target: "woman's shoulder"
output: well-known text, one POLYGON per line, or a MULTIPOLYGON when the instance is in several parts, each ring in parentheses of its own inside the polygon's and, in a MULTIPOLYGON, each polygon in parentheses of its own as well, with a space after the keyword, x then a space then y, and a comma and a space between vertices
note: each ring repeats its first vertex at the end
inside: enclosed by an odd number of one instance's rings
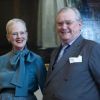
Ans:
POLYGON ((4 54, 0 56, 0 61, 1 59, 5 60, 7 57, 8 59, 11 54, 11 50, 10 52, 4 54))
POLYGON ((0 68, 1 70, 2 66, 4 67, 5 65, 6 67, 10 59, 10 54, 11 56, 10 52, 7 53, 0 56, 0 68))

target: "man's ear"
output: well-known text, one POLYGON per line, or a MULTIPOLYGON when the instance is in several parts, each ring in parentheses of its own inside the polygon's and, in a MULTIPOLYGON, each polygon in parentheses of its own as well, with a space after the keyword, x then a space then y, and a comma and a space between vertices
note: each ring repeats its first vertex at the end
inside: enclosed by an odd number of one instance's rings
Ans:
POLYGON ((79 22, 80 27, 81 25, 81 28, 83 23, 81 19, 79 22))

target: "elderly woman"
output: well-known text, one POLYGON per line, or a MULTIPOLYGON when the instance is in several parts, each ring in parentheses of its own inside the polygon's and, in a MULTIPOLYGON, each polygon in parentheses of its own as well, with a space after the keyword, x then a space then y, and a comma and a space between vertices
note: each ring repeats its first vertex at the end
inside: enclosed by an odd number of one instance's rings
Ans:
POLYGON ((16 19, 9 20, 6 26, 7 36, 8 41, 12 44, 12 50, 6 54, 1 56, 0 59, 0 100, 37 100, 35 95, 34 94, 35 91, 40 87, 40 88, 43 93, 43 89, 46 76, 46 70, 43 62, 41 57, 38 55, 29 50, 26 45, 28 38, 28 34, 25 23, 23 20, 15 18, 16 19))

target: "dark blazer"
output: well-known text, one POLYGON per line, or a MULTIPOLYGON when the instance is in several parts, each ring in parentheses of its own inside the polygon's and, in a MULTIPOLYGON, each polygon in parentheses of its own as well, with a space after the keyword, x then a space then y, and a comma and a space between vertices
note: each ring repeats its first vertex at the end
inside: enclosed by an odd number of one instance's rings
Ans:
POLYGON ((55 63, 55 61, 57 54, 59 50, 59 48, 58 48, 52 53, 51 58, 50 64, 47 77, 47 81, 46 81, 44 93, 43 100, 100 100, 100 89, 99 91, 100 83, 100 46, 99 44, 89 40, 84 39, 82 36, 78 36, 80 37, 70 46, 65 54, 58 63, 55 63), (52 67, 54 67, 54 70, 52 70, 52 67))

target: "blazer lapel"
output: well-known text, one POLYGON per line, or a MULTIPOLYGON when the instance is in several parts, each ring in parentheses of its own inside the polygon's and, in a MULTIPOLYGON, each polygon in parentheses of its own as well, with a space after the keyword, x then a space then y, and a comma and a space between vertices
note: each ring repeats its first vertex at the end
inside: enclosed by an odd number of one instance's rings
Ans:
POLYGON ((47 75, 47 79, 48 77, 52 72, 53 67, 55 63, 59 53, 61 46, 58 46, 60 47, 56 48, 52 55, 51 59, 52 58, 51 60, 50 58, 50 62, 52 63, 50 63, 47 75))
MULTIPOLYGON (((61 58, 59 62, 54 65, 55 69, 51 72, 51 75, 50 73, 47 79, 47 82, 45 83, 49 84, 47 83, 54 78, 57 74, 58 72, 59 74, 59 70, 60 72, 61 68, 64 68, 64 66, 67 62, 69 59, 69 57, 76 56, 78 55, 80 51, 83 46, 82 42, 83 44, 82 40, 83 42, 83 38, 80 36, 68 49, 64 56, 61 58)), ((53 66, 54 60, 53 58, 53 62, 50 66, 50 68, 53 66)), ((67 65, 66 67, 68 67, 67 65)))

